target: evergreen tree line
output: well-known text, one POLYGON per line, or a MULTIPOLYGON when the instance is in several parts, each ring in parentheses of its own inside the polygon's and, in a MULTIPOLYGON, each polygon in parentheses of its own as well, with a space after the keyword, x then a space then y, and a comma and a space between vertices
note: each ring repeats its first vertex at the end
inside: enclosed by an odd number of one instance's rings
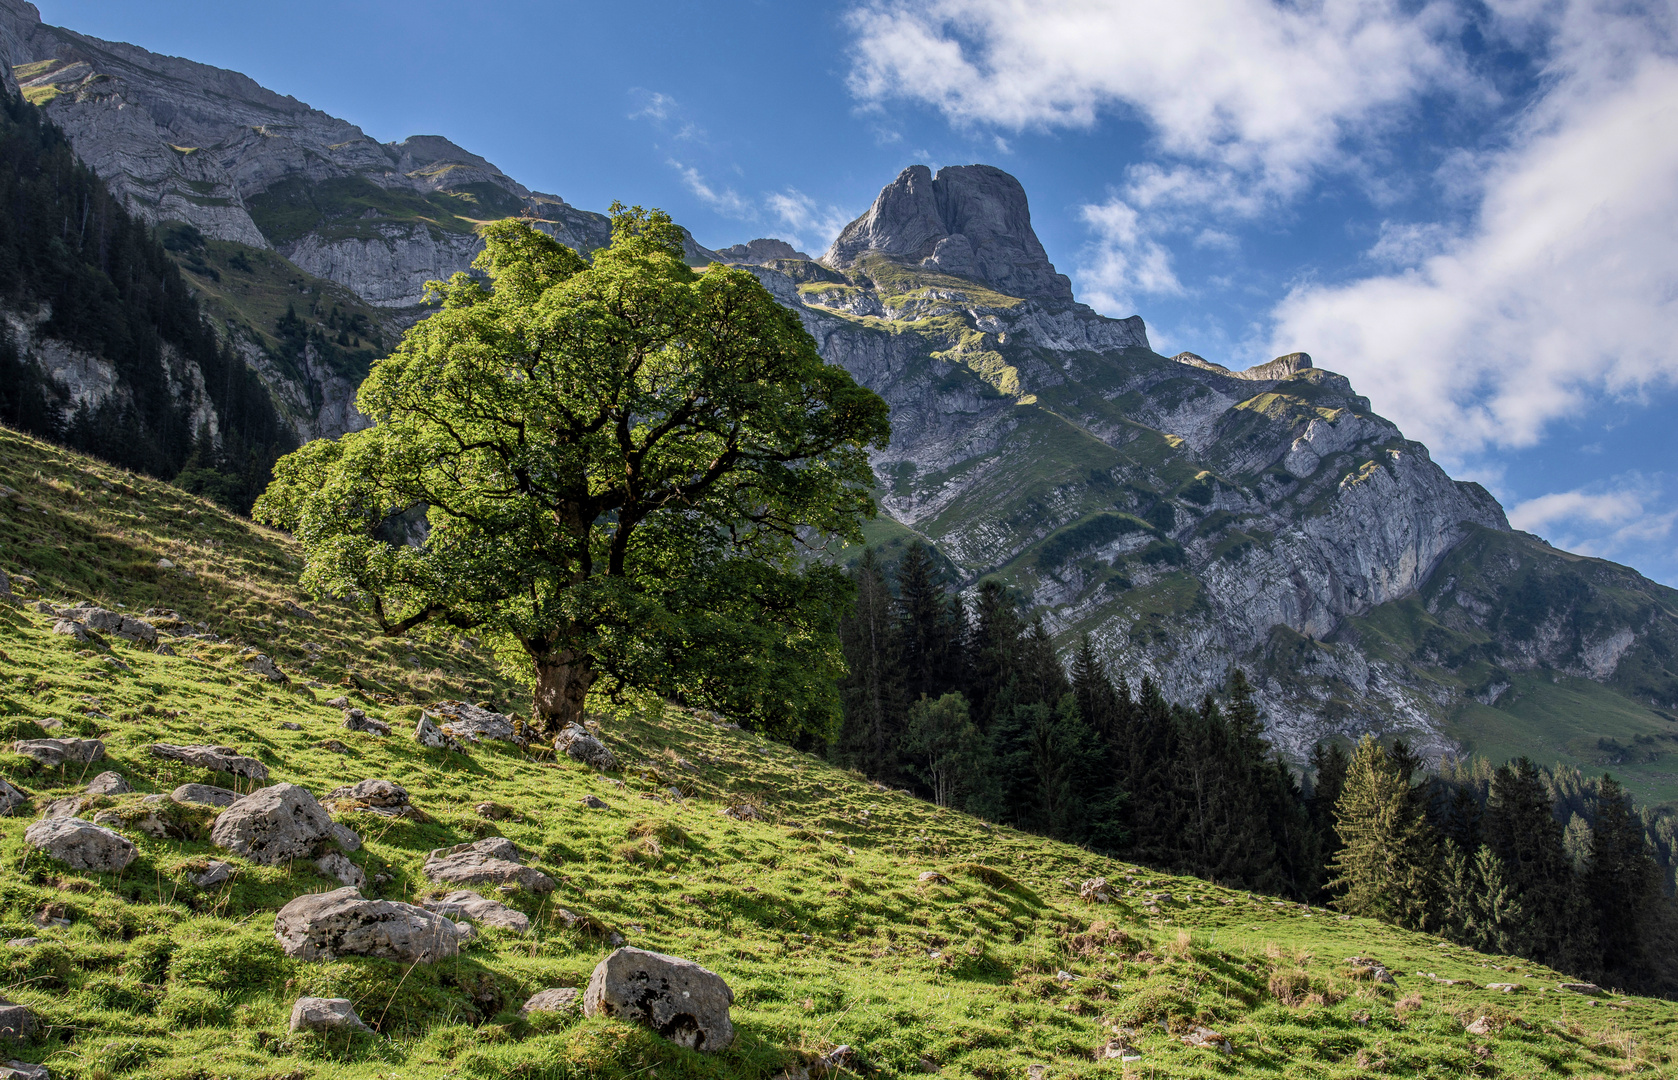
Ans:
POLYGON ((171 480, 244 513, 267 484, 273 462, 295 444, 260 380, 212 331, 184 279, 148 226, 130 215, 92 170, 78 161, 62 132, 22 97, 6 95, 0 105, 0 306, 22 313, 51 311, 38 330, 111 362, 120 392, 97 407, 66 408, 68 393, 22 356, 9 328, 0 323, 0 422, 134 470, 171 480), (168 348, 202 371, 219 429, 219 440, 211 441, 208 430, 194 430, 188 409, 171 389, 165 361, 168 348))
POLYGON ((1572 974, 1643 992, 1678 992, 1673 902, 1665 896, 1645 824, 1615 781, 1550 776, 1523 760, 1495 769, 1483 762, 1447 764, 1431 776, 1407 744, 1364 741, 1350 754, 1335 745, 1317 746, 1302 778, 1269 746, 1251 688, 1240 671, 1192 705, 1168 702, 1150 678, 1133 687, 1122 672, 1108 673, 1086 639, 1065 668, 1039 619, 1027 619, 1016 599, 996 582, 982 582, 970 604, 942 583, 938 565, 925 545, 911 544, 892 573, 871 548, 852 572, 857 602, 839 629, 848 672, 840 684, 844 721, 828 752, 832 759, 880 781, 982 817, 1228 886, 1319 903, 1445 936, 1487 951, 1524 955, 1572 974))

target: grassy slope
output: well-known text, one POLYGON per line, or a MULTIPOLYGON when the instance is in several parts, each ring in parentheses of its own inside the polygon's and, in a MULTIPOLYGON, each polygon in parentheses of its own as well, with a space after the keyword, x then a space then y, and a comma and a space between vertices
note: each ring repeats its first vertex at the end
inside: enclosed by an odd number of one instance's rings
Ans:
MULTIPOLYGON (((297 551, 285 540, 167 488, 0 431, 0 482, 22 494, 0 504, 0 567, 33 577, 32 593, 141 608, 164 604, 232 639, 217 645, 174 640, 179 656, 80 649, 29 608, 0 608, 0 737, 34 737, 47 717, 106 741, 111 762, 142 793, 213 777, 148 757, 151 740, 220 742, 267 760, 274 776, 320 792, 370 776, 404 783, 429 823, 343 815, 368 841, 354 861, 393 876, 377 893, 412 900, 430 889, 418 872, 428 848, 500 832, 562 883, 552 898, 509 897, 536 919, 528 939, 487 932, 459 959, 420 969, 362 958, 315 965, 286 960, 271 937, 272 911, 294 894, 336 886, 302 861, 287 868, 242 867, 229 887, 203 893, 189 879, 216 852, 203 841, 135 838, 142 855, 120 878, 68 873, 25 848, 25 818, 0 819, 0 937, 42 936, 51 944, 1 953, 6 995, 33 1008, 51 1034, 16 1051, 66 1077, 767 1076, 804 1055, 849 1042, 886 1074, 916 1072, 923 1055, 950 1075, 1014 1078, 1043 1063, 1054 1077, 1121 1075, 1121 1063, 1091 1059, 1113 1024, 1134 1025, 1148 1075, 1366 1076, 1677 1074, 1678 1005, 1640 999, 1589 1000, 1553 990, 1557 975, 1523 962, 1484 957, 1429 938, 1127 866, 880 790, 819 760, 673 708, 627 708, 605 719, 606 736, 627 768, 610 777, 487 744, 460 756, 341 729, 321 693, 275 688, 242 672, 237 647, 247 643, 274 654, 295 679, 361 680, 351 696, 379 715, 410 724, 416 702, 463 694, 507 700, 510 691, 472 651, 380 642, 357 615, 291 592, 297 551), (736 993, 737 1044, 717 1058, 695 1056, 620 1023, 553 1018, 533 1026, 515 1015, 525 996, 550 985, 580 985, 610 946, 554 920, 556 905, 589 914, 637 945, 692 957, 724 975, 736 993), (349 996, 383 1034, 346 1043, 286 1034, 290 1002, 302 993, 349 996), (1174 894, 1156 913, 1137 895, 1118 905, 1082 905, 1075 886, 1094 874, 1174 894), (1198 1019, 1234 1040, 1233 1057, 1183 1046, 1173 1034, 1198 1019), (1396 991, 1352 980, 1345 958, 1374 955, 1401 974, 1396 991), (1288 1007, 1268 990, 1297 971, 1315 997, 1288 1007), (1528 992, 1508 995, 1411 974, 1423 970, 1445 978, 1524 983, 1528 992), (493 825, 471 809, 486 798, 514 807, 517 816, 493 825), (763 808, 766 821, 732 822, 717 811, 745 800, 763 808), (322 617, 317 624, 282 614, 285 599, 302 600, 322 617), (1466 1035, 1463 1022, 1485 1015, 1501 1027, 1492 1037, 1466 1035), (71 926, 41 930, 31 920, 43 909, 71 926), (613 805, 603 812, 578 805, 592 791, 613 805), (925 868, 946 872, 948 885, 918 883, 925 868), (154 568, 164 555, 196 576, 154 568), (347 744, 347 755, 321 748, 328 736, 347 744)), ((42 801, 79 790, 83 770, 47 770, 0 752, 0 771, 42 801)))

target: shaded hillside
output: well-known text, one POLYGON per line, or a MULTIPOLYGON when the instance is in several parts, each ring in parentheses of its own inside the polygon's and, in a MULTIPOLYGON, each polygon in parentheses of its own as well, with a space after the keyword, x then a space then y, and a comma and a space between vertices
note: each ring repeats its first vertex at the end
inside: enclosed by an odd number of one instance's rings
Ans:
POLYGON ((19 492, 0 503, 0 559, 26 603, 1 606, 0 723, 8 737, 99 737, 108 756, 94 767, 51 768, 0 753, 0 773, 28 792, 29 806, 0 821, 0 926, 11 939, 7 995, 36 1015, 37 1035, 7 1051, 71 1080, 128 1077, 757 1077, 813 1069, 842 1043, 855 1049, 852 1071, 874 1075, 1045 1076, 1265 1076, 1674 1074, 1678 1010, 1671 1002, 1561 990, 1556 972, 1355 919, 1175 877, 980 822, 877 787, 712 717, 648 701, 600 715, 602 733, 624 767, 605 774, 490 739, 458 752, 421 748, 406 735, 424 704, 465 695, 517 709, 523 699, 475 652, 379 639, 357 614, 292 590, 299 555, 289 541, 170 488, 0 431, 0 480, 19 492), (157 807, 143 800, 191 781, 249 788, 251 781, 159 759, 147 747, 158 742, 221 742, 319 795, 366 778, 390 779, 406 789, 415 813, 384 817, 365 804, 335 802, 334 816, 363 839, 347 859, 368 878, 366 894, 417 902, 439 888, 422 871, 427 850, 482 837, 504 837, 557 885, 552 893, 482 890, 531 919, 528 936, 483 925, 460 956, 420 965, 348 955, 323 963, 286 958, 272 934, 275 909, 293 897, 339 886, 307 860, 269 868, 226 854, 203 837, 214 810, 165 800, 166 835, 154 838, 133 825, 157 807), (580 986, 613 945, 610 936, 705 963, 734 989, 735 1044, 719 1055, 698 1055, 620 1021, 518 1011, 536 990, 580 986), (139 858, 120 875, 70 871, 26 846, 24 826, 53 799, 77 796, 97 769, 119 772, 136 791, 87 798, 136 844, 139 858), (168 656, 112 639, 109 649, 53 633, 41 600, 159 609, 168 656), (378 1034, 326 1038, 287 1031, 291 1003, 301 994, 346 996, 378 1034), (389 737, 344 729, 335 694, 396 727, 389 737), (251 648, 277 659, 285 684, 250 671, 251 648), (1110 902, 1080 900, 1079 886, 1098 875, 1112 884, 1110 902), (195 884, 213 857, 235 867, 227 883, 195 884), (718 811, 745 806, 758 820, 735 820, 718 811), (1214 1031, 1214 1045, 1195 1046, 1197 1026, 1214 1031))

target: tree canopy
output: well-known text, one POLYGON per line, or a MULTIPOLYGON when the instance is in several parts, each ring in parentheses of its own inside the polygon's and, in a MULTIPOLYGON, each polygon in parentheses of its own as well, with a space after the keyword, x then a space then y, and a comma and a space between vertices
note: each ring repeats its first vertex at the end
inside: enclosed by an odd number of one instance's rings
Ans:
POLYGON ((376 363, 357 400, 375 426, 333 441, 319 440, 282 459, 256 514, 296 535, 306 552, 306 586, 363 599, 391 636, 419 629, 483 635, 533 675, 535 716, 547 730, 579 719, 590 687, 639 686, 725 710, 778 733, 827 732, 837 722, 836 678, 844 671, 835 628, 850 586, 839 572, 801 557, 803 541, 817 534, 858 540, 861 519, 874 513, 867 449, 889 439, 887 405, 837 366, 825 363, 799 322, 748 272, 716 265, 699 274, 682 262, 680 230, 661 212, 613 206, 613 242, 588 261, 524 222, 487 225, 476 277, 463 273, 430 286, 442 308, 410 329, 393 355, 376 363), (424 509, 424 540, 406 543, 391 522, 424 509))

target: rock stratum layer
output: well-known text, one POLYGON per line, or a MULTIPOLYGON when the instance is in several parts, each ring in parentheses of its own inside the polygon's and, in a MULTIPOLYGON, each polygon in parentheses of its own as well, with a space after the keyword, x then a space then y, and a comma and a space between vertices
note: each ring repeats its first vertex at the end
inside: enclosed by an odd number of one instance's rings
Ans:
MULTIPOLYGON (((1088 634, 1105 658, 1131 676, 1151 675, 1170 696, 1194 697, 1240 664, 1254 676, 1279 745, 1298 758, 1323 735, 1404 731, 1435 755, 1480 746, 1475 731, 1522 726, 1565 690, 1571 707, 1636 713, 1635 745, 1596 736, 1605 765, 1677 743, 1678 595, 1618 565, 1569 555, 1509 528, 1499 504, 1480 486, 1453 480, 1340 376, 1298 353, 1240 372, 1187 352, 1168 358, 1153 351, 1141 318, 1108 319, 1077 302, 1032 229, 1026 193, 1011 175, 984 164, 930 169, 906 168, 817 260, 772 237, 711 252, 689 242, 689 259, 747 265, 811 332, 823 352, 892 405, 893 444, 874 458, 884 512, 870 538, 891 548, 917 536, 934 546, 963 587, 994 574, 1020 590, 1066 647, 1088 634)), ((303 439, 364 427, 352 397, 369 364, 419 315, 424 281, 464 269, 482 247, 475 228, 485 220, 521 215, 585 254, 608 240, 608 219, 523 186, 486 160, 436 135, 383 145, 347 123, 231 72, 44 25, 30 4, 0 0, 0 73, 66 131, 75 149, 143 218, 160 224, 183 269, 303 439)), ((106 383, 99 361, 30 337, 28 313, 8 315, 27 354, 73 379, 79 397, 95 402, 106 383)), ((195 394, 192 371, 171 371, 184 396, 195 394)))

